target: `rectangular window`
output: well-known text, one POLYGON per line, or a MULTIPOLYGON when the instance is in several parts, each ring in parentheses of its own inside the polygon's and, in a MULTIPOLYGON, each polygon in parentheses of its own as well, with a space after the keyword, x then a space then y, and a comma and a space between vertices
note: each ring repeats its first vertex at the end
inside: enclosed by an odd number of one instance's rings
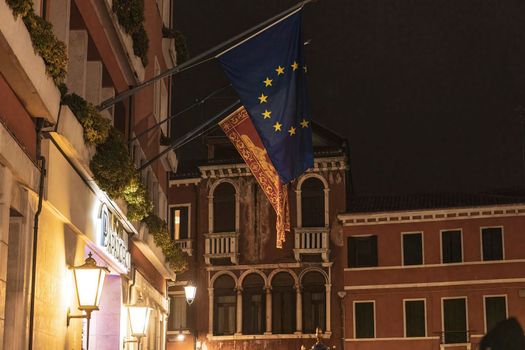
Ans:
POLYGON ((421 265, 423 262, 422 233, 406 233, 402 235, 403 243, 403 265, 421 265))
POLYGON ((461 230, 451 230, 449 231, 442 231, 442 263, 456 263, 462 261, 462 245, 461 230))
POLYGON ((467 339, 467 325, 466 302, 466 298, 459 298, 455 299, 443 299, 443 313, 444 335, 445 344, 456 343, 466 343, 467 339))
POLYGON ((354 307, 354 313, 355 317, 354 321, 355 331, 355 338, 374 338, 375 336, 374 302, 355 302, 354 307))
POLYGON ((348 267, 373 267, 378 265, 377 246, 377 236, 373 235, 372 236, 360 237, 348 237, 347 243, 348 247, 348 267))
POLYGON ((484 228, 481 230, 482 236, 483 261, 498 260, 503 260, 503 236, 501 227, 493 227, 491 228, 484 228))
POLYGON ((170 295, 170 312, 168 322, 168 331, 178 331, 182 328, 183 329, 187 329, 187 305, 186 300, 184 294, 178 295, 170 295))
POLYGON ((172 239, 176 240, 187 239, 189 238, 189 206, 181 206, 179 207, 170 207, 170 232, 172 239))
POLYGON ((486 328, 486 332, 488 332, 494 328, 498 323, 506 319, 507 317, 506 296, 491 296, 484 298, 485 304, 485 312, 486 328))
POLYGON ((425 300, 404 300, 405 314, 405 337, 426 337, 425 312, 425 300))

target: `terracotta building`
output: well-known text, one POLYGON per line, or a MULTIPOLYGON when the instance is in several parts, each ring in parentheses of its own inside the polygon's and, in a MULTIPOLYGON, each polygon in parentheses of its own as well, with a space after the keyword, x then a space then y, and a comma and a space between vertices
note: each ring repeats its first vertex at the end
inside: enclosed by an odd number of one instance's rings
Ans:
POLYGON ((211 132, 190 147, 194 153, 202 146, 204 156, 200 162, 180 161, 179 171, 171 176, 169 184, 170 229, 175 240, 190 256, 190 270, 177 278, 170 288, 171 310, 168 327, 168 349, 175 349, 299 349, 302 345, 311 347, 315 341, 316 326, 323 328, 325 341, 340 349, 340 319, 339 302, 336 291, 342 288, 342 280, 334 277, 334 265, 342 251, 342 241, 334 241, 332 226, 337 214, 344 211, 348 169, 346 143, 338 136, 314 124, 315 167, 292 182, 289 191, 291 230, 282 249, 276 249, 275 213, 259 186, 227 137, 218 130, 211 132), (191 281, 197 286, 197 293, 194 303, 187 307, 182 288, 191 281))
POLYGON ((344 333, 346 349, 370 350, 375 349, 477 349, 482 336, 500 321, 508 317, 515 317, 521 324, 525 325, 525 242, 522 237, 525 224, 525 202, 522 197, 487 195, 430 195, 425 196, 377 197, 355 197, 350 200, 347 213, 338 216, 343 227, 345 250, 342 262, 344 266, 344 312, 345 316, 344 333))
MULTIPOLYGON (((136 303, 140 294, 152 311, 141 349, 163 349, 169 308, 166 281, 176 277, 144 224, 129 220, 126 203, 122 199, 113 200, 97 185, 90 164, 97 149, 84 141, 82 124, 69 107, 61 104, 61 93, 52 77, 53 65, 64 58, 55 56, 61 45, 49 46, 53 36, 64 43, 68 61, 65 82, 67 88, 95 106, 177 64, 173 38, 163 38, 162 29, 171 27, 171 0, 144 1, 144 32, 149 39, 149 49, 134 48, 133 37, 125 28, 113 9, 118 0, 94 0, 12 1, 0 0, 0 349, 80 349, 86 347, 88 339, 86 319, 67 319, 68 312, 80 316, 71 267, 81 265, 91 252, 97 264, 110 269, 103 283, 99 310, 92 313, 89 340, 91 349, 135 349, 138 344, 125 342, 132 339, 126 305, 136 303), (43 31, 32 38, 26 26, 32 21, 43 31)), ((161 80, 101 113, 123 135, 131 158, 137 168, 160 151, 159 137, 169 135, 166 126, 135 140, 138 134, 169 114, 170 80, 161 80)), ((175 169, 176 159, 173 152, 141 171, 140 176, 154 205, 154 214, 167 219, 167 172, 175 169)))

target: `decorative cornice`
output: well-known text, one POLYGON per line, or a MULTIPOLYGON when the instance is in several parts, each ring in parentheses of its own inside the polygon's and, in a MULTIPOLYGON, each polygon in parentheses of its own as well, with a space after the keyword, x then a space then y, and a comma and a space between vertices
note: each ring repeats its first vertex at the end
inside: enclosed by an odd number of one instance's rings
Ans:
MULTIPOLYGON (((211 179, 218 178, 241 177, 246 176, 252 176, 251 171, 245 163, 241 163, 237 164, 232 164, 210 165, 200 166, 199 169, 201 173, 201 177, 204 179, 211 178, 211 179)), ((314 167, 308 170, 307 173, 329 171, 347 170, 348 168, 346 157, 330 157, 316 158, 314 161, 314 167)))
POLYGON ((414 222, 442 221, 493 217, 500 217, 525 216, 525 204, 515 204, 513 205, 507 205, 460 208, 433 209, 416 211, 399 211, 364 213, 348 213, 338 215, 338 220, 345 226, 356 226, 386 224, 392 224, 414 222))
POLYGON ((202 178, 187 178, 183 179, 177 179, 169 180, 169 187, 175 187, 192 185, 196 185, 200 183, 201 179, 202 178))

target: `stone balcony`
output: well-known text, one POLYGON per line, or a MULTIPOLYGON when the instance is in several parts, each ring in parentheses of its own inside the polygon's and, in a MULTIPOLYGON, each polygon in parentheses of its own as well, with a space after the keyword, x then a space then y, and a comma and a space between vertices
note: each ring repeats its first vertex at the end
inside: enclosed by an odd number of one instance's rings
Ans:
POLYGON ((187 255, 192 256, 193 254, 192 239, 178 239, 180 240, 175 240, 175 245, 180 248, 183 252, 189 254, 187 255))
POLYGON ((329 241, 328 237, 329 231, 329 227, 310 227, 308 228, 295 228, 295 233, 294 256, 296 261, 300 262, 302 258, 302 255, 320 255, 323 262, 329 262, 329 241))
POLYGON ((219 233, 209 233, 205 235, 205 254, 204 256, 206 264, 211 264, 211 259, 220 259, 229 258, 233 264, 238 264, 239 250, 239 232, 221 232, 219 233))

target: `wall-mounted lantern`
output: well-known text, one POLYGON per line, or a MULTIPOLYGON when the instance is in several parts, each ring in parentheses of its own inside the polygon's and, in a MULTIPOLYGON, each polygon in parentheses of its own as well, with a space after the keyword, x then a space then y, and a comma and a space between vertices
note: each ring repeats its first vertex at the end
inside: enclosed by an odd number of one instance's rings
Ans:
POLYGON ((74 275, 75 287, 78 305, 78 309, 85 313, 81 315, 71 315, 69 308, 67 314, 67 327, 70 323, 70 319, 75 318, 87 318, 87 349, 89 349, 89 335, 91 312, 99 310, 99 305, 105 277, 110 271, 104 266, 97 266, 96 260, 92 257, 92 253, 90 252, 83 265, 71 267, 74 275))
POLYGON ((134 342, 138 343, 138 349, 140 350, 141 344, 141 339, 146 336, 149 322, 150 314, 152 309, 145 303, 142 297, 142 294, 139 294, 139 297, 136 303, 128 306, 128 315, 131 332, 131 335, 138 339, 132 340, 126 340, 125 343, 130 343, 134 342))
POLYGON ((194 282, 189 281, 188 283, 184 288, 186 300, 189 306, 190 305, 191 305, 195 299, 197 287, 192 283, 194 282))

